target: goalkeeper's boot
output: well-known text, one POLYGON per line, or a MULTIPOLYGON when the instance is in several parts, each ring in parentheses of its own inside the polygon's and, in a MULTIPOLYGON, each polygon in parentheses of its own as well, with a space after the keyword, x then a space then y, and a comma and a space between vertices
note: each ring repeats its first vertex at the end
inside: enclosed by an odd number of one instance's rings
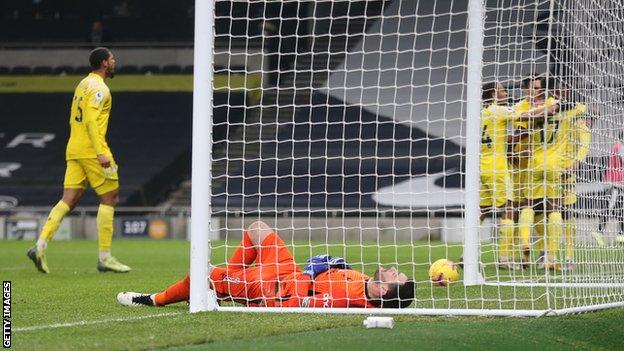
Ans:
POLYGON ((117 296, 117 300, 121 305, 130 307, 151 306, 155 306, 154 302, 153 295, 141 293, 133 292, 120 292, 117 296))
POLYGON ((125 273, 130 272, 131 268, 121 263, 114 257, 110 257, 102 261, 98 261, 97 270, 101 272, 105 272, 110 271, 118 273, 125 273))
POLYGON ((37 246, 35 245, 27 251, 27 255, 33 262, 38 270, 43 273, 49 273, 49 269, 47 263, 47 259, 44 250, 37 250, 37 246))
POLYGON ((598 246, 602 247, 605 247, 606 245, 603 235, 599 232, 597 231, 592 231, 591 234, 594 239, 598 245, 598 246))

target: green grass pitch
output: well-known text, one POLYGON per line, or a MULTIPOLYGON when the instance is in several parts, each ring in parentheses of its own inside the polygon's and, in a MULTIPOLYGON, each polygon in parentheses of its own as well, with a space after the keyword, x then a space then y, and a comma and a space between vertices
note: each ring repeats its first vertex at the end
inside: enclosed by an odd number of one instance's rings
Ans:
MULTIPOLYGON (((374 350, 505 349, 585 349, 598 350, 621 349, 624 335, 624 309, 617 309, 571 316, 540 318, 431 317, 396 317, 395 329, 390 330, 380 329, 367 330, 362 327, 363 315, 327 315, 216 313, 188 314, 186 303, 159 308, 124 308, 116 303, 116 293, 126 290, 152 292, 163 288, 182 277, 188 270, 188 243, 183 241, 116 240, 113 245, 114 255, 134 268, 130 274, 97 273, 96 268, 97 244, 92 241, 51 242, 48 255, 51 274, 44 275, 37 272, 24 253, 32 243, 21 241, 0 241, 0 273, 2 280, 12 280, 12 299, 13 349, 86 350, 164 349, 181 350, 374 350)), ((373 262, 389 257, 403 258, 418 263, 412 268, 417 280, 425 280, 428 259, 459 256, 459 251, 449 251, 443 246, 433 250, 403 246, 385 249, 369 248, 352 252, 332 245, 332 252, 343 254, 352 261, 373 262)), ((482 292, 459 285, 449 288, 432 288, 430 284, 419 283, 417 307, 460 307, 463 294, 476 299, 482 292)), ((297 247, 295 254, 301 262, 310 254, 309 249, 297 247)), ((217 247, 214 251, 215 262, 222 261, 226 251, 217 247)), ((493 300, 505 300, 511 297, 504 292, 500 295, 490 296, 493 300)), ((505 307, 506 302, 491 302, 491 307, 505 307)), ((363 265, 363 269, 370 273, 373 268, 363 265)), ((539 290, 531 290, 535 297, 539 297, 539 290)), ((319 246, 319 253, 326 248, 319 246)))

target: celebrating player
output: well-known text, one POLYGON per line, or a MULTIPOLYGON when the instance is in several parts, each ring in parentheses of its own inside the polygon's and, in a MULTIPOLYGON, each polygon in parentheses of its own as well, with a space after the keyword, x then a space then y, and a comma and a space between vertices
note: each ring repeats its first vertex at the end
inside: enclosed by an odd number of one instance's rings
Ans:
POLYGON ((500 83, 489 82, 482 86, 482 100, 484 107, 481 113, 481 144, 480 167, 480 192, 481 220, 483 220, 486 214, 502 208, 501 222, 498 230, 499 236, 499 244, 498 267, 506 269, 519 269, 513 259, 513 236, 514 228, 511 185, 506 156, 507 150, 507 126, 513 117, 512 112, 505 106, 508 100, 508 95, 504 86, 500 83))
MULTIPOLYGON (((527 174, 530 180, 528 183, 529 187, 525 191, 525 196, 529 201, 529 207, 542 209, 543 219, 547 217, 546 232, 546 252, 540 255, 540 265, 543 261, 544 268, 560 270, 564 268, 559 261, 559 247, 563 226, 562 204, 563 198, 562 178, 565 173, 567 178, 570 170, 575 167, 578 159, 583 159, 586 154, 583 148, 573 150, 571 144, 577 145, 576 128, 577 120, 582 119, 587 107, 583 104, 575 104, 568 101, 568 90, 561 86, 562 82, 557 82, 560 86, 554 90, 561 111, 547 118, 539 134, 539 142, 534 144, 532 150, 533 154, 529 164, 529 170, 527 174)), ((571 268, 571 254, 574 232, 566 231, 566 244, 567 268, 571 268)), ((543 226, 537 226, 537 230, 543 237, 543 226)))
POLYGON ((576 236, 577 223, 573 208, 576 204, 578 200, 576 185, 577 181, 576 172, 579 168, 579 164, 588 156, 591 139, 591 131, 590 133, 591 121, 589 118, 577 118, 572 125, 570 142, 566 144, 564 155, 572 161, 572 166, 565 170, 562 176, 563 200, 563 217, 564 225, 565 259, 563 269, 570 270, 573 268, 574 244, 576 236))
MULTIPOLYGON (((226 267, 212 267, 209 278, 211 286, 220 300, 230 300, 252 307, 328 307, 404 308, 409 306, 414 298, 414 282, 394 268, 379 268, 372 278, 351 268, 343 259, 323 255, 312 257, 302 271, 296 264, 293 256, 280 237, 265 223, 258 221, 251 224, 243 234, 242 241, 229 259, 226 267)), ((155 294, 146 294, 130 292, 120 292, 117 297, 120 304, 127 306, 160 306, 189 300, 190 278, 187 276, 163 291, 155 294)))
POLYGON ((91 186, 100 197, 100 205, 98 209, 97 220, 99 255, 97 267, 99 271, 127 272, 131 269, 111 256, 111 246, 113 234, 114 207, 118 204, 118 169, 106 140, 106 135, 112 101, 110 91, 104 81, 107 78, 113 78, 115 71, 115 59, 111 51, 106 48, 100 47, 91 51, 89 61, 93 71, 78 84, 74 93, 69 120, 71 131, 66 150, 66 166, 63 197, 52 209, 43 227, 39 238, 35 246, 28 250, 27 254, 40 272, 49 273, 46 257, 47 244, 53 237, 65 215, 74 208, 84 193, 87 183, 91 186))
POLYGON ((515 131, 510 143, 511 153, 510 161, 513 186, 514 206, 521 209, 518 221, 521 246, 525 262, 530 261, 530 237, 535 219, 535 211, 528 203, 525 190, 530 188, 529 164, 531 157, 533 146, 539 143, 539 137, 544 118, 557 112, 558 108, 557 100, 551 97, 546 98, 545 89, 545 79, 541 77, 528 77, 523 82, 525 98, 514 106, 515 119, 513 124, 515 131), (530 115, 533 118, 525 118, 530 115))

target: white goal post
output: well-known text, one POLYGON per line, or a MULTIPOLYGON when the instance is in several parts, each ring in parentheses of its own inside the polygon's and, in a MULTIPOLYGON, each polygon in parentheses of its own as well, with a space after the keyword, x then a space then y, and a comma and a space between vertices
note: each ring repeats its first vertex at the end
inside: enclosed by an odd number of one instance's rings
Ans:
POLYGON ((624 10, 620 0, 439 0, 423 1, 339 0, 297 1, 195 0, 190 312, 210 311, 454 315, 531 316, 557 315, 624 306, 624 143, 624 69, 624 10), (415 282, 414 301, 407 309, 351 308, 255 307, 255 302, 241 297, 219 301, 209 287, 210 266, 226 266, 249 225, 258 219, 266 223, 282 238, 300 268, 312 256, 322 254, 344 257, 353 269, 372 276, 379 267, 395 267, 415 282), (494 161, 508 173, 495 180, 482 161, 483 150, 494 142, 489 118, 504 118, 503 152, 494 161), (458 281, 446 285, 431 281, 429 267, 440 258, 462 264, 458 281), (498 90, 483 94, 484 83, 502 83, 509 98, 498 90), (211 240, 211 221, 219 222, 218 239, 211 240), (504 204, 488 213, 487 201, 504 204))

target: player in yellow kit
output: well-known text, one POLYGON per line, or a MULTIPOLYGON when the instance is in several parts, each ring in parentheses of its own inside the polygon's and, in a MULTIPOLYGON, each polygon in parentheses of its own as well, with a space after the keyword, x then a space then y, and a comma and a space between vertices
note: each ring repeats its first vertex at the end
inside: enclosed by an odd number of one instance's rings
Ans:
POLYGON ((512 247, 513 243, 513 224, 512 191, 506 156, 507 150, 507 124, 512 121, 513 115, 510 109, 506 105, 509 97, 504 86, 500 83, 485 83, 482 88, 482 102, 484 107, 481 113, 481 140, 480 163, 480 191, 481 221, 485 218, 487 213, 502 210, 501 219, 498 231, 499 242, 498 261, 499 268, 508 269, 518 269, 519 267, 514 263, 512 247))
POLYGON ((523 82, 525 98, 514 106, 514 135, 510 143, 511 150, 510 165, 512 177, 514 200, 514 208, 520 208, 520 213, 518 218, 520 242, 525 262, 530 261, 531 243, 530 237, 535 219, 535 213, 526 196, 527 189, 531 188, 531 178, 529 168, 529 163, 531 159, 534 146, 539 143, 539 134, 546 116, 554 114, 558 109, 557 100, 551 97, 547 98, 545 92, 546 82, 543 77, 528 77, 523 82))
POLYGON ((566 170, 562 176, 563 200, 564 239, 565 247, 565 257, 563 269, 568 270, 573 269, 574 247, 576 236, 576 230, 577 224, 573 209, 577 202, 577 193, 576 186, 577 178, 575 172, 578 168, 579 164, 588 156, 591 139, 591 134, 590 129, 591 123, 589 119, 583 118, 577 118, 573 124, 571 134, 572 138, 564 153, 568 157, 573 157, 572 166, 566 170))
POLYGON ((567 102, 567 92, 564 88, 555 89, 556 94, 560 99, 560 105, 561 111, 549 117, 540 132, 540 142, 535 145, 530 165, 532 181, 525 194, 534 206, 539 204, 544 217, 547 217, 545 238, 546 250, 541 256, 545 269, 563 269, 559 257, 560 242, 564 224, 562 210, 563 195, 562 176, 576 163, 577 155, 569 155, 572 151, 568 149, 572 143, 576 143, 576 138, 573 134, 578 119, 583 118, 587 107, 583 104, 576 104, 567 102))
POLYGON ((113 78, 115 71, 115 59, 111 51, 106 48, 100 47, 91 51, 89 61, 93 71, 79 83, 75 90, 72 103, 69 122, 71 131, 66 150, 66 167, 63 197, 52 209, 43 227, 39 238, 35 246, 28 250, 27 254, 40 272, 49 273, 46 257, 47 243, 52 239, 62 220, 76 205, 84 193, 88 183, 100 197, 97 219, 99 254, 97 267, 98 271, 128 272, 131 268, 123 264, 111 255, 114 209, 118 202, 118 191, 119 185, 117 167, 110 149, 106 141, 106 135, 112 101, 110 92, 104 81, 105 78, 113 78))

